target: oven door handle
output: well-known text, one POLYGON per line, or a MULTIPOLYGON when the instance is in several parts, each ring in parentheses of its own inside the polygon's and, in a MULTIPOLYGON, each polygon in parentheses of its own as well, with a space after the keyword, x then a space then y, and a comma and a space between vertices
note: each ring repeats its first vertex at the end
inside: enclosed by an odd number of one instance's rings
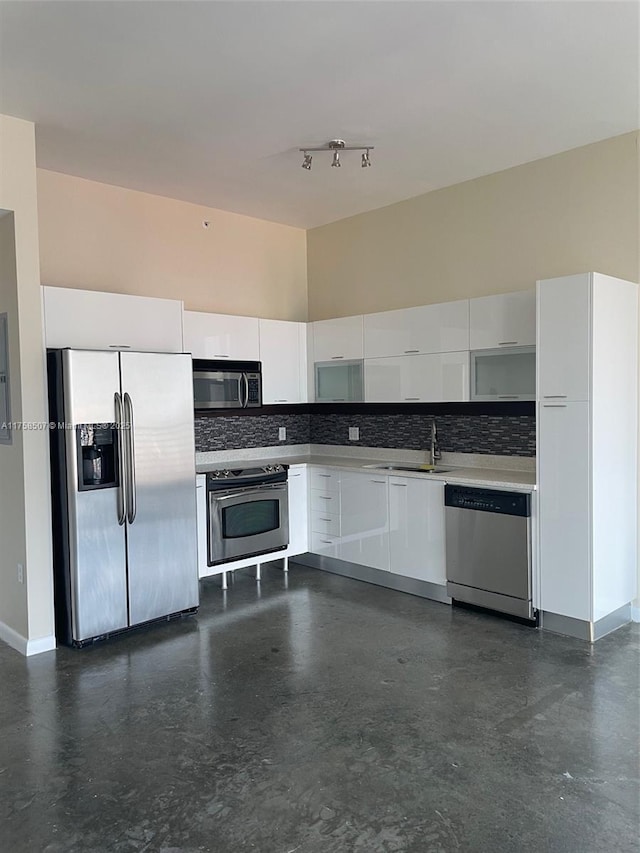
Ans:
POLYGON ((242 488, 238 488, 231 490, 226 490, 218 492, 214 491, 209 491, 210 499, 220 502, 244 495, 256 494, 262 492, 280 491, 287 492, 287 483, 270 484, 259 486, 254 486, 242 488))

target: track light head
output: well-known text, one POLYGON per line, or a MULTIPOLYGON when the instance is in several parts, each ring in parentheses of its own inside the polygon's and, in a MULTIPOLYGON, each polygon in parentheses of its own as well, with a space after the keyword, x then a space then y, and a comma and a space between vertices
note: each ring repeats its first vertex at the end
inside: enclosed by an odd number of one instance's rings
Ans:
POLYGON ((339 152, 338 150, 334 150, 333 155, 333 157, 331 165, 333 167, 341 167, 340 157, 339 152))
POLYGON ((371 166, 371 162, 369 154, 369 149, 367 148, 365 152, 362 154, 361 163, 362 168, 370 167, 371 166))
POLYGON ((303 160, 302 167, 307 170, 311 170, 312 166, 312 155, 305 151, 303 160))

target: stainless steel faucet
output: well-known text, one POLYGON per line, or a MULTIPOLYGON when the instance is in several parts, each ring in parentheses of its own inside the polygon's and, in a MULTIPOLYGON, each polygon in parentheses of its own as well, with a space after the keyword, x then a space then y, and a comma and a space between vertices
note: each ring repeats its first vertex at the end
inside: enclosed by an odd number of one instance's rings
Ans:
POLYGON ((435 420, 433 420, 431 427, 430 454, 430 464, 434 466, 436 465, 437 460, 441 459, 441 453, 437 439, 437 429, 435 420))

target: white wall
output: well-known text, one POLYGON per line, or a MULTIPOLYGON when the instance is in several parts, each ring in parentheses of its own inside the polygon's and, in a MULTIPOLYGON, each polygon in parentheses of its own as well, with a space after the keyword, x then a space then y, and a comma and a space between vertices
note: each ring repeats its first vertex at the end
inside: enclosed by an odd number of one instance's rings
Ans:
MULTIPOLYGON (((0 312, 7 311, 9 316, 11 400, 11 420, 34 424, 48 423, 39 262, 34 124, 0 114, 0 210, 7 212, 0 220, 0 312)), ((43 429, 15 431, 13 445, 0 446, 0 637, 27 655, 54 647, 54 627, 48 432, 43 429), (24 583, 18 583, 17 563, 24 565, 24 583)))

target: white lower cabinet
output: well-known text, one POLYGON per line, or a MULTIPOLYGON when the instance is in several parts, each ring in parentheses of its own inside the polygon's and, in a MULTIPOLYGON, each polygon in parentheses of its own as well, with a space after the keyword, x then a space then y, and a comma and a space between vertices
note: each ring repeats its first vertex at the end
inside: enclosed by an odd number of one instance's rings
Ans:
POLYGON ((207 566, 207 518, 206 495, 206 475, 202 474, 196 476, 196 496, 197 518, 197 539, 198 573, 201 578, 211 573, 211 569, 207 566))
POLYGON ((309 491, 309 550, 315 554, 336 558, 338 554, 338 548, 340 533, 340 471, 312 466, 308 469, 309 491))
POLYGON ((591 622, 591 580, 589 519, 590 513, 590 488, 589 403, 585 402, 541 403, 538 416, 539 516, 540 543, 539 550, 541 610, 591 622))
POLYGON ((446 584, 445 556, 444 482, 415 478, 389 477, 389 534, 390 568, 393 573, 440 585, 446 584))
POLYGON ((289 546, 286 552, 286 556, 293 556, 307 552, 309 547, 308 477, 306 465, 290 466, 288 477, 289 536, 289 546))
POLYGON ((469 397, 469 352, 459 352, 401 356, 388 358, 365 359, 365 402, 452 402, 467 401, 469 397))
POLYGON ((340 539, 338 549, 338 557, 343 560, 382 570, 389 570, 389 519, 388 496, 388 477, 359 472, 343 472, 341 476, 340 489, 340 539))

